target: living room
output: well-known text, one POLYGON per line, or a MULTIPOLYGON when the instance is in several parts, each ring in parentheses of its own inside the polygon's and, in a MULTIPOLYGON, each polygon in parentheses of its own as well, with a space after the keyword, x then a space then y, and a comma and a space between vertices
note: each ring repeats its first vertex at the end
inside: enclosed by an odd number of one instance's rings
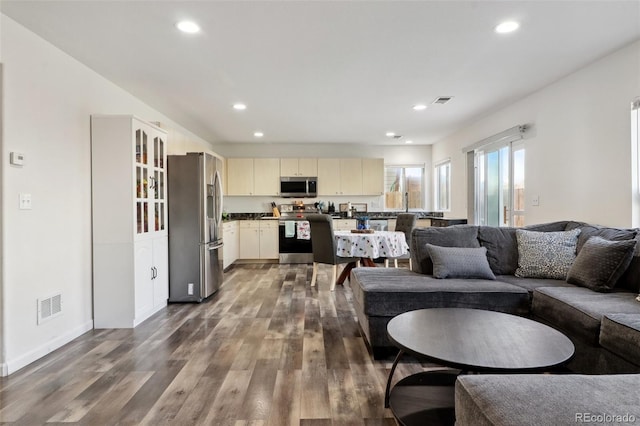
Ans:
MULTIPOLYGON (((240 144, 211 143, 188 125, 121 87, 63 51, 10 16, 4 9, 0 16, 2 77, 2 246, 2 343, 2 375, 12 374, 92 329, 91 187, 89 115, 96 113, 133 114, 175 129, 171 148, 179 152, 207 150, 228 157, 280 157, 292 152, 290 144, 248 142, 240 144), (64 294, 64 315, 42 325, 36 325, 36 299, 57 292, 64 294), (17 203, 21 193, 33 194, 33 210, 19 210, 17 203), (9 165, 9 153, 24 153, 24 166, 9 165)), ((637 2, 621 2, 632 11, 626 14, 626 25, 635 26, 635 36, 575 69, 566 69, 563 75, 532 92, 494 106, 429 145, 386 145, 366 150, 354 143, 342 148, 347 156, 382 156, 391 163, 413 163, 417 157, 429 170, 439 161, 450 158, 452 187, 450 217, 468 217, 466 158, 462 148, 519 124, 533 125, 526 140, 527 158, 526 176, 527 194, 539 196, 539 206, 532 206, 527 195, 526 224, 534 224, 558 220, 574 220, 616 227, 637 227, 640 223, 640 208, 631 153, 630 104, 640 93, 639 14, 637 2)), ((313 143, 294 146, 295 153, 306 152, 313 156, 335 156, 335 145, 313 143)), ((602 30, 602 38, 619 27, 613 25, 602 30)), ((536 64, 542 74, 547 63, 536 64)))

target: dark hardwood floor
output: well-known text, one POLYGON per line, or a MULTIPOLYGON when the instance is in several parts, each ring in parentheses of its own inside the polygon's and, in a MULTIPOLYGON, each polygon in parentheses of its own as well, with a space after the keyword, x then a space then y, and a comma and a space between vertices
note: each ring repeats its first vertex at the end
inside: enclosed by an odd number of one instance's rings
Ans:
MULTIPOLYGON (((351 304, 352 294, 348 287, 337 286, 335 292, 329 292, 329 267, 320 267, 317 288, 309 288, 311 265, 252 264, 237 266, 227 273, 221 290, 203 304, 172 304, 133 330, 127 329, 93 330, 40 360, 7 377, 0 379, 0 423, 27 425, 56 424, 107 425, 117 424, 224 425, 238 426, 281 425, 323 426, 328 425, 396 425, 391 412, 383 407, 384 386, 392 360, 373 361, 366 348, 351 304)), ((407 359, 396 371, 396 379, 434 366, 407 359)))

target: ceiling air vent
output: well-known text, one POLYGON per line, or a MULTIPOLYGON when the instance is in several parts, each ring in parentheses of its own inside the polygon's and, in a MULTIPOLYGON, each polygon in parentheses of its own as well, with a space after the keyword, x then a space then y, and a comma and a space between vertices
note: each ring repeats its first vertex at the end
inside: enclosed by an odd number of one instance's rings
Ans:
POLYGON ((443 96, 436 98, 433 102, 433 104, 445 104, 449 102, 453 97, 454 96, 443 96))

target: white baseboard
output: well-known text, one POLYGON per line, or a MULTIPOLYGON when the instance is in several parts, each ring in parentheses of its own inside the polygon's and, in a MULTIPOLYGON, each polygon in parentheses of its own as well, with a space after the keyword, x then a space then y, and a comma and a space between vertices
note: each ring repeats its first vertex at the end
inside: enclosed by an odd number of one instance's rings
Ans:
POLYGON ((88 331, 93 329, 93 321, 91 320, 41 345, 35 349, 16 358, 8 361, 0 365, 0 375, 4 377, 9 375, 63 346, 88 331))

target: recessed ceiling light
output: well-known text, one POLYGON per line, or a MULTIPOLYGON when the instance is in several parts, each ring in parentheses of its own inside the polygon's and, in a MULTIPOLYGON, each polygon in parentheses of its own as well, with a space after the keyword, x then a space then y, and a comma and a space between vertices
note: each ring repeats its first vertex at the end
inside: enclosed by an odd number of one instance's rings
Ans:
POLYGON ((388 137, 394 137, 395 135, 395 133, 393 132, 387 132, 386 135, 388 137))
POLYGON ((254 131, 254 137, 259 138, 263 137, 264 135, 264 133, 260 131, 256 131, 255 133, 254 131))
POLYGON ((426 109, 428 107, 424 104, 417 104, 413 106, 413 109, 416 111, 421 111, 426 109))
POLYGON ((509 33, 514 31, 518 29, 520 25, 518 22, 512 21, 506 21, 501 23, 495 27, 495 32, 502 34, 509 33))
POLYGON ((246 110, 247 106, 245 104, 241 103, 235 103, 233 106, 234 109, 237 110, 246 110))
POLYGON ((181 32, 192 34, 200 32, 200 28, 195 22, 191 21, 181 21, 176 24, 176 26, 181 32))
POLYGON ((407 144, 411 144, 414 142, 411 140, 406 140, 405 143, 407 144))

